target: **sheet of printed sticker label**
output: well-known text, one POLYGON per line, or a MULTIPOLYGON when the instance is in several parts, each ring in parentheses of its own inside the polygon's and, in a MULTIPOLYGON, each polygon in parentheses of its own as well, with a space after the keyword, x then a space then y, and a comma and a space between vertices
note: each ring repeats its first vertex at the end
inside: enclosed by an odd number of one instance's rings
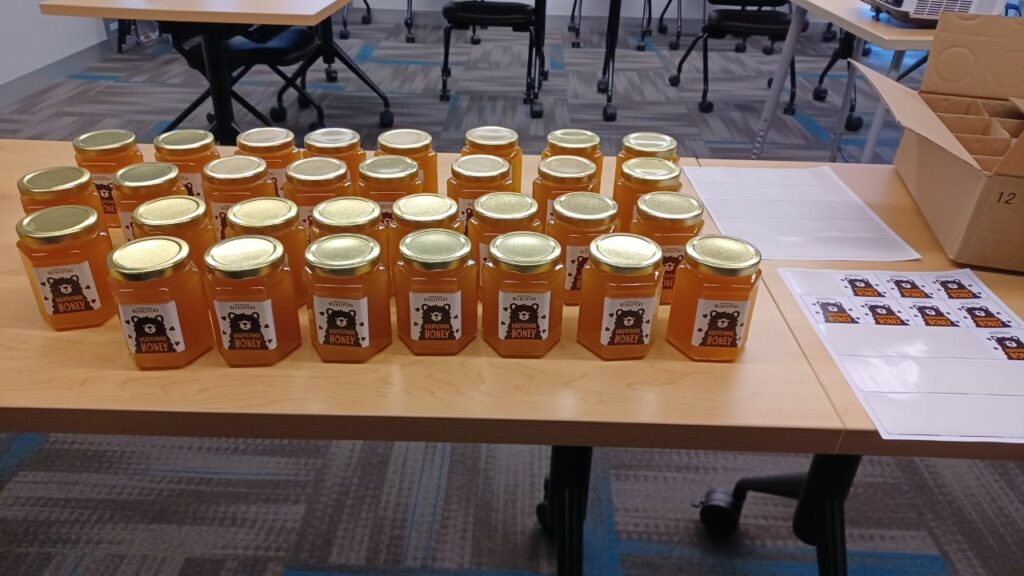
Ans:
POLYGON ((783 268, 779 272, 873 421, 883 438, 1024 443, 1024 323, 969 270, 905 273, 876 271, 822 270, 783 268))

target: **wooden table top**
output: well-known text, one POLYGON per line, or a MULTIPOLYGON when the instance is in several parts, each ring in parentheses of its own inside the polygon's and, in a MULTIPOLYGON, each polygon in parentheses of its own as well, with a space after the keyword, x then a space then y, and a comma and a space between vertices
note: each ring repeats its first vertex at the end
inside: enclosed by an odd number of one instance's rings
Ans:
POLYGON ((264 24, 310 26, 318 24, 347 4, 351 0, 44 0, 39 4, 41 13, 48 15, 125 19, 156 20, 203 23, 232 24, 264 24))
POLYGON ((880 21, 874 20, 870 7, 860 0, 791 0, 795 4, 804 8, 810 13, 852 33, 870 43, 887 50, 929 50, 935 33, 934 28, 922 28, 902 23, 883 13, 880 21))
MULTIPOLYGON (((832 402, 846 429, 840 449, 842 453, 985 458, 1024 458, 1024 445, 1011 444, 913 441, 886 441, 881 438, 863 407, 797 303, 778 272, 779 267, 892 270, 897 271, 934 271, 966 267, 949 260, 893 167, 888 165, 832 164, 831 168, 878 216, 922 256, 921 260, 902 262, 801 261, 767 261, 764 267, 764 281, 832 402)), ((977 275, 1018 315, 1024 315, 1024 274, 976 270, 977 275)), ((817 163, 775 162, 735 160, 699 160, 700 166, 727 166, 769 168, 808 168, 822 165, 817 163)))
MULTIPOLYGON (((49 330, 39 317, 15 246, 14 224, 21 212, 12 183, 29 170, 74 162, 69 142, 0 141, 0 181, 7 182, 8 193, 0 199, 5 250, 0 251, 0 300, 6 303, 0 321, 0 367, 6 375, 0 390, 0 419, 4 429, 136 434, 324 438, 688 448, 829 453, 838 449, 842 425, 778 309, 767 296, 757 304, 745 355, 732 365, 691 362, 664 341, 667 306, 660 309, 653 352, 643 361, 602 362, 575 342, 577 308, 566 307, 562 342, 542 360, 502 360, 479 338, 455 357, 415 357, 398 341, 365 365, 322 364, 309 342, 303 313, 304 346, 278 365, 264 368, 228 368, 214 350, 183 370, 142 372, 134 368, 115 320, 95 329, 59 333, 49 330)), ((524 159, 524 183, 535 178, 537 157, 524 159)), ((609 192, 614 159, 605 161, 604 188, 609 192)), ((440 171, 445 176, 455 155, 442 153, 440 171)))

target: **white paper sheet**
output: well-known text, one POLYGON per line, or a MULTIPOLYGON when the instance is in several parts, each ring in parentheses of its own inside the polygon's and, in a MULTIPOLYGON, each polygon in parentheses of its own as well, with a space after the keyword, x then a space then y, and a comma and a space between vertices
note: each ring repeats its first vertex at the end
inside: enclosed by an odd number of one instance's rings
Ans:
POLYGON ((778 271, 832 356, 883 438, 1024 443, 1024 323, 969 270, 922 273, 782 268, 778 271))
POLYGON ((712 167, 684 167, 686 174, 722 233, 743 238, 758 247, 765 259, 892 261, 920 259, 919 254, 900 238, 827 167, 804 169, 767 169, 712 167))

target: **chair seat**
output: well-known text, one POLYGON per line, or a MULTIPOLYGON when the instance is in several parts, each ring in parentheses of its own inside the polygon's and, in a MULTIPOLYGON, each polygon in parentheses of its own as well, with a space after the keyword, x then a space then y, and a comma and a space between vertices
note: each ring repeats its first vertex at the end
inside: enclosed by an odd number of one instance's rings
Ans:
POLYGON ((713 37, 723 37, 727 35, 748 36, 766 36, 774 40, 785 39, 791 20, 790 14, 786 11, 776 10, 761 10, 719 9, 709 13, 703 30, 713 37))
POLYGON ((316 35, 310 29, 302 27, 289 27, 263 43, 259 43, 238 35, 226 42, 225 49, 229 62, 240 65, 257 64, 279 66, 290 66, 303 61, 319 47, 319 41, 316 35))
POLYGON ((509 27, 533 24, 535 11, 533 5, 517 2, 460 0, 450 2, 442 8, 442 14, 448 23, 454 26, 484 26, 509 27))

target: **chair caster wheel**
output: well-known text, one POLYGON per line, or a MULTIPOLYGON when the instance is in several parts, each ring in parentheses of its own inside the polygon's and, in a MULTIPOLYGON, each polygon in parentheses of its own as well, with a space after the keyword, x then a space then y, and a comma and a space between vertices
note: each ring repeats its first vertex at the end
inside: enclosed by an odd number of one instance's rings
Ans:
POLYGON ((471 45, 479 45, 481 42, 481 38, 478 36, 471 36, 470 41, 471 45))
POLYGON ((862 50, 862 55, 863 57, 867 57, 871 55, 872 51, 872 47, 869 45, 865 45, 863 49, 862 50))
POLYGON ((404 26, 408 29, 410 29, 414 26, 414 22, 412 18, 411 18, 406 17, 403 21, 404 26))
POLYGON ((439 96, 440 101, 445 102, 449 102, 450 100, 450 93, 448 92, 442 92, 439 96))
POLYGON ((856 132, 860 131, 863 126, 864 122, 863 118, 861 116, 854 114, 848 114, 845 121, 845 129, 850 132, 856 132))
POLYGON ((768 78, 766 82, 766 85, 768 89, 772 89, 771 88, 773 85, 773 78, 768 78))
POLYGON ((822 42, 830 42, 834 41, 837 37, 837 33, 833 28, 824 32, 822 36, 822 42))
POLYGON ((699 505, 699 514, 700 520, 709 534, 718 537, 727 537, 734 533, 738 528, 743 503, 737 504, 734 499, 731 492, 719 489, 710 489, 704 496, 699 505))
POLYGON ((361 22, 362 24, 367 25, 372 23, 372 16, 369 14, 364 14, 361 18, 361 22))
POLYGON ((577 40, 573 40, 571 43, 571 47, 574 48, 580 48, 581 44, 581 42, 577 40))
POLYGON ((547 69, 543 69, 540 74, 541 78, 545 81, 549 80, 550 71, 547 69))
POLYGON ((680 42, 676 40, 671 40, 668 45, 669 49, 675 51, 675 50, 679 50, 680 46, 680 42))
POLYGON ((209 124, 211 124, 215 123, 216 119, 216 118, 215 114, 211 112, 206 114, 206 119, 209 124))
POLYGON ((737 42, 734 46, 734 51, 737 53, 745 53, 747 50, 747 46, 745 42, 737 42))
POLYGON ((606 104, 602 111, 602 116, 605 122, 614 122, 617 118, 617 111, 615 107, 611 104, 606 104))
POLYGON ((287 120, 287 110, 284 106, 280 105, 275 105, 269 109, 269 114, 270 118, 275 122, 283 122, 287 120))
POLYGON ((574 33, 577 31, 577 27, 572 24, 570 24, 569 26, 568 24, 567 31, 570 33, 574 33))
POLYGON ((679 87, 681 79, 679 74, 673 74, 668 77, 668 82, 670 86, 675 87, 679 87))
POLYGON ((534 101, 530 104, 530 108, 529 113, 531 118, 537 119, 538 118, 542 118, 544 113, 543 106, 541 102, 534 101))
POLYGON ((786 115, 791 116, 795 115, 796 111, 796 105, 792 103, 787 103, 784 107, 783 114, 786 115))
POLYGON ((300 94, 297 99, 297 104, 300 109, 307 109, 312 105, 311 101, 304 96, 300 94))
POLYGON ((310 132, 324 128, 325 126, 324 124, 318 121, 314 121, 309 124, 308 129, 310 132))
POLYGON ((767 56, 770 56, 774 54, 776 50, 774 46, 772 45, 767 45, 762 48, 762 53, 767 56))
POLYGON ((817 85, 813 90, 812 95, 813 100, 820 102, 822 102, 826 100, 828 96, 829 92, 826 86, 821 85, 817 85))
POLYGON ((637 51, 642 52, 646 51, 646 42, 642 42, 637 44, 635 48, 636 48, 637 51))
POLYGON ((385 109, 381 111, 379 118, 379 125, 383 128, 391 128, 394 124, 394 117, 393 112, 389 109, 385 109))
POLYGON ((714 108, 713 102, 707 100, 699 102, 698 107, 699 111, 703 113, 711 113, 714 108))
POLYGON ((609 81, 605 78, 598 79, 597 88, 598 93, 607 93, 608 89, 609 81))
POLYGON ((658 33, 661 34, 665 34, 668 32, 668 28, 667 24, 661 23, 659 23, 657 29, 658 33))
POLYGON ((332 83, 337 82, 338 78, 338 71, 332 68, 327 68, 325 71, 325 77, 326 81, 332 83))
POLYGON ((411 34, 406 34, 405 38, 405 42, 408 43, 415 43, 416 40, 414 35, 410 33, 411 34))
POLYGON ((550 508, 547 501, 543 501, 538 503, 535 510, 537 520, 545 537, 549 539, 554 538, 554 533, 550 524, 550 508))
POLYGON ((338 34, 338 38, 342 40, 346 40, 350 38, 350 31, 346 29, 341 29, 338 34))

